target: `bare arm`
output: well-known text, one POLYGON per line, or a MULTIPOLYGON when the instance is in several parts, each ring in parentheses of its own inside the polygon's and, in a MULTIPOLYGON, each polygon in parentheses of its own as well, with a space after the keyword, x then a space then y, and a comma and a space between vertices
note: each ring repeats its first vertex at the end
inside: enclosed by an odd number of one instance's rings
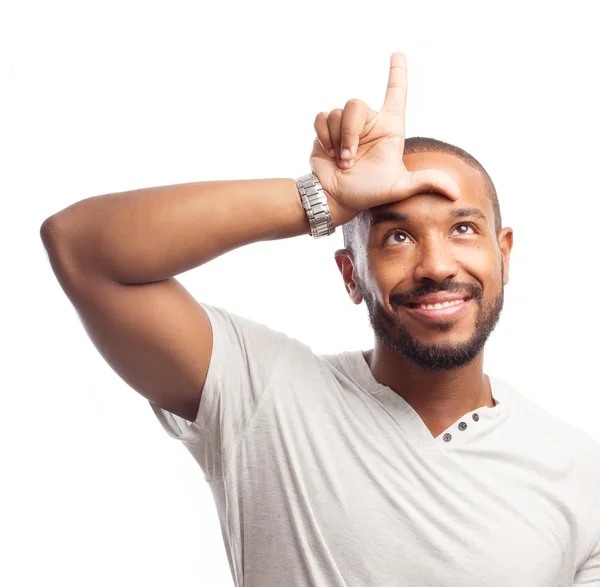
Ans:
MULTIPOLYGON (((309 233, 309 224, 293 179, 270 179, 195 183, 151 188, 87 198, 46 219, 40 231, 58 280, 76 308, 91 339, 107 361, 126 382, 152 402, 190 420, 195 419, 212 354, 212 330, 206 313, 173 276, 198 266, 230 250, 256 241, 286 238, 309 233)), ((316 138, 310 162, 326 193, 334 227, 345 223, 367 208, 401 200, 415 194, 434 191, 456 200, 460 194, 455 180, 438 170, 408 171, 402 162, 406 92, 406 61, 400 52, 392 54, 384 107, 379 114, 358 100, 350 100, 344 109, 319 114, 315 121, 316 138)))
POLYGON ((230 250, 257 241, 284 238, 309 233, 309 225, 294 181, 290 179, 257 180, 190 183, 91 197, 74 204, 47 219, 41 227, 41 235, 57 279, 76 309, 88 334, 98 350, 115 371, 133 388, 155 404, 192 421, 196 417, 212 351, 212 330, 206 312, 173 276, 200 265, 230 250))
POLYGON ((291 179, 267 179, 192 183, 150 188, 91 197, 76 203, 49 218, 42 230, 42 236, 46 233, 50 241, 62 239, 63 255, 61 261, 74 279, 82 275, 99 275, 123 284, 148 283, 166 279, 201 265, 226 252, 253 242, 291 237, 309 233, 308 221, 300 200, 295 182, 291 179))

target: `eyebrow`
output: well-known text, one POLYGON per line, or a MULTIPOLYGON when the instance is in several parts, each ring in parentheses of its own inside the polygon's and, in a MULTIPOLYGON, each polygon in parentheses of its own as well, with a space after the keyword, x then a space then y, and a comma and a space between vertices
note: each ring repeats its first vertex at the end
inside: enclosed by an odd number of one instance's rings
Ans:
MULTIPOLYGON (((405 222, 410 220, 410 216, 404 213, 391 210, 382 210, 380 211, 372 209, 371 212, 371 226, 382 223, 391 222, 405 222)), ((479 208, 455 208, 450 211, 449 218, 454 219, 458 218, 475 217, 487 222, 487 218, 483 211, 479 208)))

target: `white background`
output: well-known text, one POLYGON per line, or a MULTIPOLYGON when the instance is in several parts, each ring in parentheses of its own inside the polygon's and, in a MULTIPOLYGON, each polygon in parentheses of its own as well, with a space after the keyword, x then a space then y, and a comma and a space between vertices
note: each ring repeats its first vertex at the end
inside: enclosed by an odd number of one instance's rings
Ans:
MULTIPOLYGON (((315 115, 358 97, 377 109, 383 101, 391 52, 401 49, 408 58, 407 136, 431 136, 461 146, 481 161, 496 182, 505 226, 514 228, 514 247, 502 318, 486 347, 485 371, 502 377, 543 406, 600 440, 598 368, 599 205, 598 172, 600 124, 598 74, 600 51, 595 2, 359 2, 127 2, 18 2, 5 4, 0 15, 2 254, 2 471, 0 583, 13 587, 52 584, 66 586, 232 585, 212 496, 200 470, 182 445, 166 436, 147 402, 113 372, 89 340, 76 313, 54 277, 38 234, 43 219, 76 201, 94 195, 153 186, 215 179, 295 177, 307 172, 315 115)), ((306 236, 245 246, 179 277, 182 283, 200 300, 262 322, 302 340, 319 353, 372 347, 372 337, 365 305, 354 306, 347 297, 332 252, 343 245, 340 228, 331 238, 314 240, 306 236)))

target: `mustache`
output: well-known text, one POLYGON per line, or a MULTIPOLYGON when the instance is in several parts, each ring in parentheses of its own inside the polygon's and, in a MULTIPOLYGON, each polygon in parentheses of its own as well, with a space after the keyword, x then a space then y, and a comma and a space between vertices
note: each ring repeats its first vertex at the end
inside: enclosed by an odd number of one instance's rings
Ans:
POLYGON ((465 293, 476 300, 482 298, 482 291, 480 287, 474 284, 454 282, 442 288, 439 284, 433 284, 430 286, 425 286, 406 292, 395 292, 390 294, 389 301, 392 308, 396 309, 400 306, 405 305, 414 298, 432 294, 451 293, 465 293))

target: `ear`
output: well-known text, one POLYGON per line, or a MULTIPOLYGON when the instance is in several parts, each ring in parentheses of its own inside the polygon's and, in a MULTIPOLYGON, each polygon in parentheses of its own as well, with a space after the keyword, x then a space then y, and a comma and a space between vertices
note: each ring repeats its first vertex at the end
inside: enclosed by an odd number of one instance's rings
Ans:
POLYGON ((500 233, 498 239, 498 243, 504 264, 504 281, 503 285, 507 284, 509 280, 509 270, 510 256, 513 245, 513 230, 509 227, 505 227, 500 233))
POLYGON ((346 290, 352 302, 359 306, 363 299, 357 286, 355 279, 355 271, 357 271, 355 264, 353 252, 348 249, 338 249, 334 254, 336 263, 343 279, 346 290))

